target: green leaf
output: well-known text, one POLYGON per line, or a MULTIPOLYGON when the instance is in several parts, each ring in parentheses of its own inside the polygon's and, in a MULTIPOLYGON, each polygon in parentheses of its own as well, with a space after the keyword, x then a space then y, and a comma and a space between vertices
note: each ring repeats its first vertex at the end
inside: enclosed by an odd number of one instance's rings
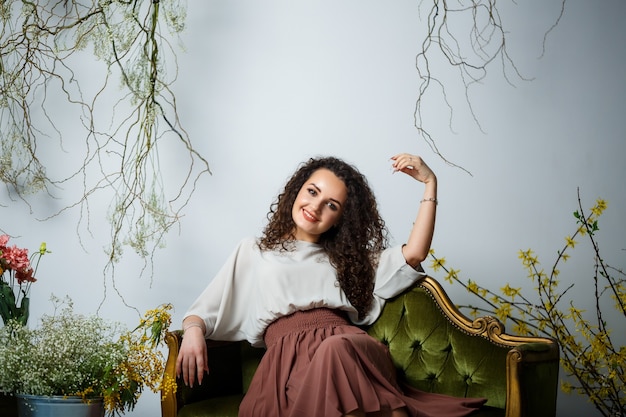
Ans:
POLYGON ((29 312, 30 300, 28 297, 24 297, 21 302, 21 304, 19 308, 17 308, 17 313, 16 318, 21 325, 25 326, 27 323, 29 316, 29 312))
POLYGON ((157 345, 160 341, 161 334, 163 326, 163 325, 160 321, 156 321, 152 324, 151 329, 151 336, 150 338, 153 346, 157 345))
POLYGON ((592 228, 594 232, 599 230, 598 223, 597 219, 592 225, 592 228))
POLYGON ((0 281, 0 315, 6 325, 8 320, 15 317, 16 310, 15 301, 15 296, 11 287, 4 281, 0 281))

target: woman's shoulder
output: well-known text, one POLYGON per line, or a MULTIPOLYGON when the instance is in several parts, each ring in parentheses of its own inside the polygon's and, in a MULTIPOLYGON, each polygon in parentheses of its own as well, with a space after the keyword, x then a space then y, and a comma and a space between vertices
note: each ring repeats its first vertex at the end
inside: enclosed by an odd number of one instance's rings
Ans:
POLYGON ((259 240, 257 237, 253 236, 246 236, 241 239, 239 244, 241 245, 245 245, 249 246, 254 245, 258 245, 259 240))
POLYGON ((259 258, 261 252, 258 245, 258 239, 252 236, 248 236, 240 239, 235 245, 231 251, 226 263, 228 265, 232 266, 237 265, 241 266, 254 261, 259 258))
POLYGON ((254 251, 258 252, 259 248, 259 240, 257 237, 251 236, 248 236, 241 238, 236 247, 238 252, 239 251, 254 251))

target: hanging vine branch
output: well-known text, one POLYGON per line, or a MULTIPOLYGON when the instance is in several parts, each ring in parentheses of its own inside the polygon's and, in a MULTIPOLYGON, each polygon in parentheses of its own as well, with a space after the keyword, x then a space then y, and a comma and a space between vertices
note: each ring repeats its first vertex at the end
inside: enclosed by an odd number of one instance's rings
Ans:
MULTIPOLYGON (((184 29, 186 14, 184 3, 176 0, 102 0, 51 0, 7 1, 0 2, 0 37, 0 181, 5 183, 9 199, 22 201, 32 208, 32 196, 43 191, 54 198, 60 189, 76 181, 82 183, 82 196, 42 220, 48 219, 68 210, 79 210, 78 231, 82 223, 89 230, 91 204, 95 195, 106 189, 114 193, 109 213, 111 239, 107 251, 110 266, 120 260, 123 246, 129 246, 146 261, 163 242, 166 234, 180 220, 180 212, 187 204, 201 175, 210 172, 208 162, 197 152, 179 121, 174 93, 170 88, 177 76, 176 53, 162 32, 166 29, 174 38, 184 29), (55 141, 61 149, 84 150, 80 164, 58 177, 45 168, 51 165, 44 150, 50 147, 55 141), (165 186, 159 152, 161 146, 167 146, 168 153, 181 149, 188 161, 175 164, 184 170, 173 192, 165 186), (104 75, 86 78, 75 70, 85 63, 83 50, 92 46, 94 56, 104 64, 104 75), (80 130, 73 122, 71 128, 59 122, 59 97, 77 111, 80 130), (112 88, 113 78, 120 78, 120 88, 112 88)), ((61 164, 66 168, 76 161, 61 164)))
MULTIPOLYGON (((79 211, 77 231, 84 225, 89 232, 94 197, 108 191, 114 193, 109 211, 111 238, 107 251, 110 266, 119 261, 125 246, 131 248, 148 262, 170 229, 177 224, 202 174, 210 172, 208 163, 196 150, 178 119, 176 99, 171 87, 177 76, 176 52, 167 39, 174 39, 185 27, 186 9, 181 0, 5 0, 0 3, 0 175, 9 199, 22 201, 33 210, 32 199, 41 192, 57 198, 61 190, 77 182, 82 186, 82 193, 63 208, 39 217, 45 220, 70 210, 79 211), (61 175, 50 168, 59 169, 58 163, 51 163, 50 149, 83 153, 79 161, 63 161, 61 175), (165 155, 184 153, 187 160, 176 162, 176 168, 185 170, 170 176, 159 149, 166 149, 165 155), (84 67, 93 64, 84 58, 93 56, 102 63, 103 74, 85 77, 84 67), (66 110, 68 104, 78 116, 69 122, 66 110), (83 50, 93 48, 92 56, 83 50)), ((416 59, 416 67, 421 81, 415 108, 415 127, 437 154, 444 158, 424 121, 422 110, 428 92, 437 86, 447 104, 448 98, 442 75, 430 68, 436 54, 441 54, 449 66, 456 69, 465 88, 465 97, 471 115, 480 128, 469 94, 470 87, 484 79, 489 67, 499 62, 508 81, 513 76, 523 79, 507 49, 507 32, 496 0, 434 0, 427 4, 427 31, 416 59)), ((555 25, 563 14, 565 0, 560 0, 563 6, 555 25)), ((452 117, 452 105, 448 105, 452 117)))
MULTIPOLYGON (((434 88, 438 90, 449 111, 451 126, 453 115, 453 106, 448 99, 447 89, 448 81, 444 82, 433 70, 431 63, 441 59, 448 65, 456 70, 464 89, 465 102, 471 117, 480 130, 484 132, 473 106, 470 93, 471 87, 482 82, 486 78, 489 68, 499 64, 504 77, 509 84, 514 85, 513 78, 526 80, 517 67, 507 48, 508 31, 500 12, 501 0, 474 0, 470 1, 456 0, 434 0, 428 3, 426 16, 427 30, 415 63, 420 81, 414 112, 414 126, 435 153, 450 165, 460 168, 469 173, 466 169, 451 162, 441 153, 434 138, 425 123, 423 115, 423 106, 429 92, 434 88)), ((554 23, 546 32, 543 41, 544 52, 548 34, 556 27, 564 13, 566 0, 561 0, 561 10, 554 23)), ((421 0, 420 9, 425 4, 421 0)))

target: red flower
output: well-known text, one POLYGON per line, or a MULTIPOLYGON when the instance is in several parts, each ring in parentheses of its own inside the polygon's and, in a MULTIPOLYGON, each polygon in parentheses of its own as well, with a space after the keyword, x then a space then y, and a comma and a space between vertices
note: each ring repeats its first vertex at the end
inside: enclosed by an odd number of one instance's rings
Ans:
POLYGON ((17 281, 20 285, 24 282, 36 282, 36 278, 33 275, 34 272, 32 268, 29 267, 28 269, 16 271, 15 277, 17 281))

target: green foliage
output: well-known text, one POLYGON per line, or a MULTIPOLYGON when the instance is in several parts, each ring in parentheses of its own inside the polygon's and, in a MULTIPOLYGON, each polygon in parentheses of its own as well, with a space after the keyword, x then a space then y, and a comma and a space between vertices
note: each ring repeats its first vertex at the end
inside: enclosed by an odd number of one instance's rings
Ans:
POLYGON ((504 322, 510 321, 513 325, 513 331, 522 335, 548 336, 557 340, 561 350, 561 364, 568 378, 561 383, 562 390, 567 393, 575 392, 587 397, 604 416, 626 416, 626 347, 615 341, 625 335, 614 333, 614 329, 623 329, 626 316, 626 275, 622 270, 609 266, 602 257, 596 238, 599 228, 598 219, 607 207, 606 201, 599 199, 587 215, 578 198, 579 209, 573 213, 576 223, 576 229, 573 234, 566 236, 564 247, 558 251, 555 262, 549 270, 545 270, 532 250, 520 250, 519 257, 534 286, 534 294, 526 294, 521 287, 512 287, 508 282, 498 293, 479 285, 473 280, 461 281, 459 270, 447 268, 445 259, 436 257, 431 250, 432 266, 436 271, 441 269, 446 272, 445 280, 460 284, 481 301, 480 305, 459 305, 473 316, 484 314, 494 315, 504 322), (567 261, 578 243, 577 238, 586 238, 592 245, 594 264, 592 280, 569 277, 568 284, 563 284, 560 278, 559 265, 567 261), (595 311, 589 314, 579 307, 580 303, 588 300, 575 300, 568 297, 575 281, 592 286, 591 293, 595 300, 595 311), (614 310, 615 317, 607 313, 607 309, 614 310), (616 317, 618 323, 609 324, 616 317))

